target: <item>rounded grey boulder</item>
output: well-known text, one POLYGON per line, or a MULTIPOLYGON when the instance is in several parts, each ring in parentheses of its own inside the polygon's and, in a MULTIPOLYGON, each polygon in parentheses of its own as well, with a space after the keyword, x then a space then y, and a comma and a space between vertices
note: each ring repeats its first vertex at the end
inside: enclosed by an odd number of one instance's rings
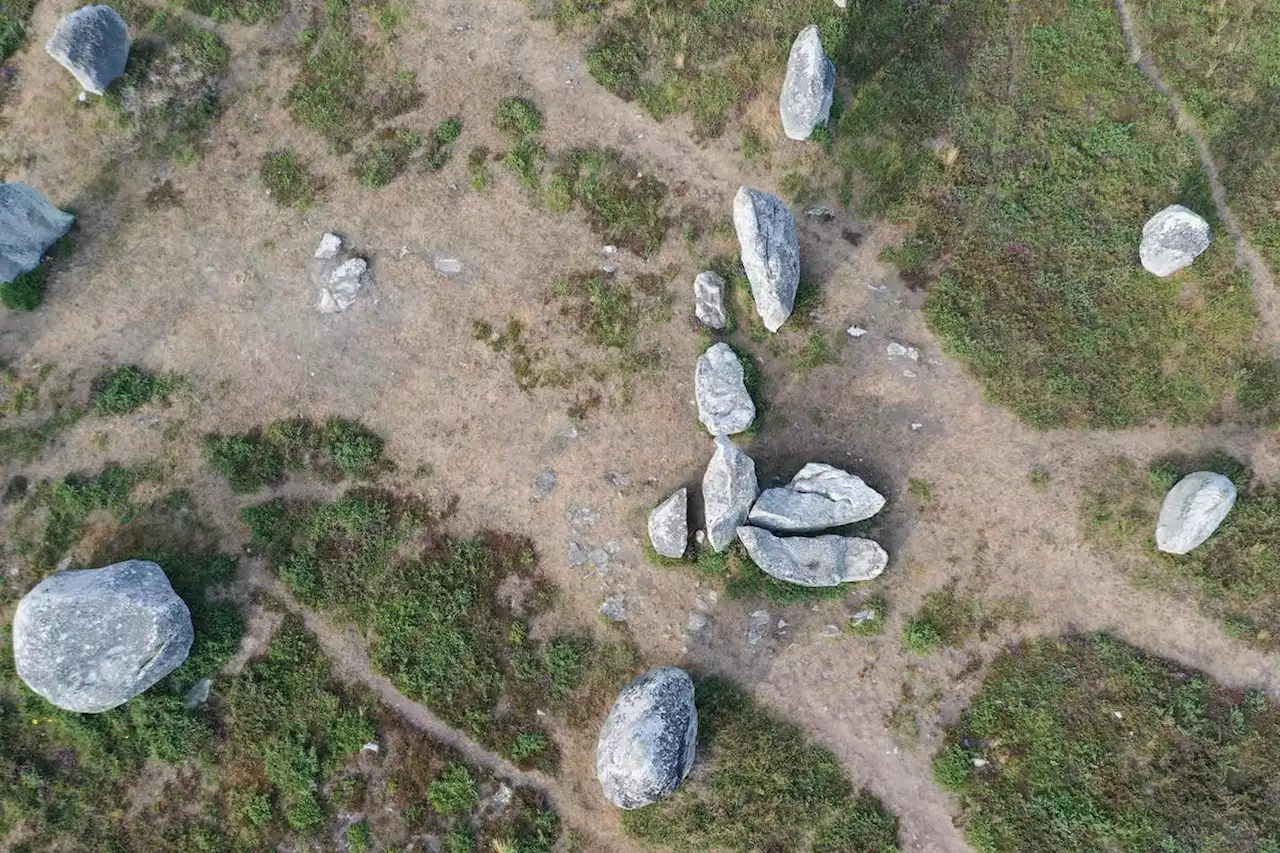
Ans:
POLYGON ((716 449, 705 471, 702 486, 707 540, 716 553, 723 552, 733 543, 738 527, 745 523, 751 508, 758 496, 759 490, 754 461, 724 436, 716 436, 716 449))
POLYGON ((83 89, 94 94, 103 95, 110 84, 124 72, 131 47, 127 24, 118 12, 106 5, 94 5, 81 8, 63 18, 46 46, 47 53, 72 73, 83 89))
POLYGON ((1183 206, 1174 204, 1165 208, 1149 219, 1143 228, 1140 250, 1140 257, 1143 267, 1156 276, 1167 277, 1191 265, 1195 258, 1208 249, 1212 237, 1210 225, 1196 213, 1183 206))
POLYGON ((1190 474, 1181 480, 1166 494, 1158 517, 1156 533, 1157 548, 1161 551, 1177 555, 1186 554, 1207 540, 1230 512, 1236 499, 1236 489, 1231 480, 1222 474, 1202 471, 1190 474))
POLYGON ((84 713, 98 713, 119 706, 148 689, 184 662, 195 638, 189 611, 158 564, 132 559, 97 569, 58 572, 42 581, 19 602, 13 624, 13 648, 18 675, 33 691, 61 709, 84 713))
POLYGON ((73 215, 58 210, 36 189, 23 183, 0 184, 0 282, 9 283, 23 273, 36 269, 47 249, 70 229, 75 219, 73 215))
POLYGON ((710 347, 698 359, 695 370, 695 397, 699 412, 699 419, 712 436, 736 434, 749 428, 756 418, 756 409, 745 383, 745 370, 737 355, 729 345, 719 341, 710 347))
POLYGON ((738 527, 737 534, 752 561, 764 572, 778 579, 806 587, 831 587, 846 583, 873 579, 885 571, 889 556, 878 543, 867 539, 834 535, 778 537, 766 530, 750 526, 738 527))
POLYGON ((674 667, 658 667, 638 677, 620 693, 602 728, 597 747, 596 772, 606 797, 617 807, 630 810, 653 804, 672 794, 688 774, 695 760, 697 736, 697 717, 692 679, 684 670, 674 667))
POLYGON ((807 140, 816 127, 828 121, 833 100, 836 76, 835 68, 823 49, 817 25, 810 25, 801 31, 794 42, 789 55, 787 70, 780 97, 780 113, 785 134, 792 140, 807 140))

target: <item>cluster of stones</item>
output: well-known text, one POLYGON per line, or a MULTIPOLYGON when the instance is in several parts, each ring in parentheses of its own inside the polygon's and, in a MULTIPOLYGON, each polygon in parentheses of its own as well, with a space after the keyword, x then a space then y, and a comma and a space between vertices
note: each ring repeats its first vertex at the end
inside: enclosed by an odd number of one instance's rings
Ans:
POLYGON ((319 291, 318 311, 322 314, 333 314, 345 312, 354 302, 366 283, 368 264, 364 258, 345 255, 342 241, 339 235, 325 232, 314 255, 313 279, 319 291))

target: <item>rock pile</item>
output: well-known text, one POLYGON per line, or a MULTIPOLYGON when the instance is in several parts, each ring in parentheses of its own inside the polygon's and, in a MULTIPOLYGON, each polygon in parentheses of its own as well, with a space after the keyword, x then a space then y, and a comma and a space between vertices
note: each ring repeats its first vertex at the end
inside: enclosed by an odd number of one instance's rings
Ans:
POLYGON ((1190 474, 1175 484, 1165 496, 1157 521, 1156 536, 1157 548, 1163 552, 1178 555, 1186 554, 1206 541, 1214 532, 1233 508, 1237 493, 1233 482, 1223 474, 1202 471, 1190 474))
POLYGON ((94 5, 81 8, 63 18, 46 46, 47 53, 71 73, 85 91, 102 96, 112 82, 124 73, 130 50, 130 41, 127 24, 118 12, 106 5, 94 5))
POLYGON ((59 211, 36 188, 23 184, 0 184, 0 282, 7 283, 39 266, 45 252, 70 229, 75 219, 73 215, 59 211))
POLYGON ((365 259, 357 257, 349 257, 339 260, 343 253, 341 237, 332 233, 325 233, 314 255, 317 262, 313 270, 313 278, 319 290, 318 311, 323 314, 332 314, 344 312, 353 304, 366 283, 368 265, 365 259))
POLYGON ((605 722, 597 744, 596 772, 605 795, 617 807, 630 810, 653 804, 672 794, 688 774, 694 762, 698 730, 693 681, 685 671, 674 667, 658 667, 637 678, 621 692, 605 722))

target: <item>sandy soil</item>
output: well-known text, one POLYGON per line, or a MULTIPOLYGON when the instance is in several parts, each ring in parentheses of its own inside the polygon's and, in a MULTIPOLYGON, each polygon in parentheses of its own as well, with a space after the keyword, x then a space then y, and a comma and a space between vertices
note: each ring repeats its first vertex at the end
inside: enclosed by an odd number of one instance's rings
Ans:
MULTIPOLYGON (((885 638, 827 640, 819 632, 855 609, 860 590, 848 602, 786 608, 718 599, 705 630, 688 637, 683 626, 706 588, 688 574, 647 566, 639 549, 645 512, 678 485, 697 482, 713 447, 692 406, 692 368, 701 342, 688 323, 697 263, 673 235, 655 260, 622 256, 623 274, 677 266, 677 318, 657 332, 668 366, 639 385, 630 407, 607 407, 576 427, 565 413, 574 391, 518 391, 508 364, 471 339, 471 320, 518 316, 542 340, 577 346, 543 296, 555 276, 600 265, 600 242, 577 215, 552 215, 529 204, 499 165, 485 193, 466 190, 465 151, 474 143, 502 147, 489 118, 501 96, 530 93, 545 110, 548 146, 609 145, 640 161, 692 203, 724 216, 741 182, 776 190, 776 178, 750 168, 727 139, 698 145, 681 122, 658 124, 593 83, 572 40, 534 21, 516 0, 420 0, 397 40, 402 63, 418 73, 426 103, 395 123, 427 129, 449 114, 463 117, 462 153, 440 175, 408 175, 380 192, 358 187, 317 138, 294 125, 279 104, 292 78, 291 44, 307 7, 293 4, 279 24, 218 28, 234 49, 228 112, 212 132, 206 157, 188 168, 139 160, 100 109, 77 106, 74 82, 33 46, 17 57, 18 80, 3 110, 5 179, 27 181, 80 214, 78 252, 36 314, 3 314, 0 357, 25 369, 49 363, 87 378, 104 366, 127 362, 186 374, 204 400, 163 415, 81 424, 28 472, 39 477, 167 453, 190 459, 195 435, 243 428, 288 415, 358 417, 389 439, 389 452, 405 473, 426 462, 437 472, 420 486, 432 496, 458 496, 457 529, 498 528, 531 536, 547 573, 564 587, 567 616, 589 621, 606 595, 625 598, 629 629, 648 659, 732 675, 836 752, 851 775, 897 813, 907 851, 965 851, 950 801, 932 782, 928 764, 942 723, 952 720, 978 682, 967 662, 1014 638, 1071 630, 1104 630, 1233 685, 1259 684, 1280 698, 1280 686, 1266 657, 1227 637, 1186 600, 1133 587, 1112 560, 1083 543, 1078 517, 1081 489, 1099 461, 1120 453, 1141 461, 1168 452, 1224 447, 1249 461, 1266 481, 1276 477, 1280 447, 1270 434, 1228 427, 1184 431, 1156 425, 1123 433, 1034 432, 983 400, 977 384, 942 354, 918 313, 921 295, 907 290, 876 256, 893 234, 887 226, 849 220, 799 222, 806 274, 825 289, 824 325, 837 330, 856 322, 871 334, 842 344, 839 363, 803 375, 771 363, 766 390, 774 415, 750 448, 766 485, 789 477, 806 461, 825 461, 853 469, 890 496, 881 537, 893 559, 878 588, 890 601, 885 638), (1030 616, 986 641, 923 659, 907 657, 899 645, 902 621, 930 591, 955 578, 979 597, 1024 599, 1030 616), (346 315, 321 317, 306 272, 311 252, 325 230, 338 230, 370 259, 376 286, 346 315), (285 143, 305 152, 330 184, 321 206, 305 214, 278 209, 257 177, 261 154, 285 143), (906 680, 942 694, 916 749, 895 744, 886 722, 906 680), (607 571, 589 573, 566 563, 568 541, 598 547, 613 538, 623 546, 607 571), (751 612, 763 607, 788 624, 757 647, 744 642, 751 612), (183 193, 183 207, 155 212, 141 203, 146 190, 167 178, 183 193), (533 478, 547 468, 556 471, 559 485, 547 500, 534 502, 533 478), (449 280, 432 269, 437 254, 461 259, 466 275, 449 280), (927 507, 907 495, 909 478, 928 480, 937 496, 927 507), (919 347, 919 364, 887 359, 891 339, 919 347), (1033 467, 1051 472, 1050 488, 1036 491, 1028 480, 1033 467), (584 506, 601 514, 595 523, 574 525, 569 514, 584 506), (162 429, 185 420, 187 437, 166 445, 162 429), (91 191, 103 172, 116 176, 113 194, 91 191), (840 237, 845 227, 868 231, 857 248, 840 237), (624 472, 634 485, 615 487, 605 473, 624 472), (110 434, 106 451, 92 441, 103 429, 110 434)), ((574 749, 554 792, 557 802, 612 850, 631 850, 592 780, 589 749, 574 749)), ((193 485, 201 506, 226 519, 239 501, 205 470, 193 485)), ((50 0, 37 9, 32 31, 45 34, 74 3, 50 0)), ((227 520, 223 532, 233 546, 245 533, 227 520)), ((777 138, 773 161, 791 156, 777 138)))

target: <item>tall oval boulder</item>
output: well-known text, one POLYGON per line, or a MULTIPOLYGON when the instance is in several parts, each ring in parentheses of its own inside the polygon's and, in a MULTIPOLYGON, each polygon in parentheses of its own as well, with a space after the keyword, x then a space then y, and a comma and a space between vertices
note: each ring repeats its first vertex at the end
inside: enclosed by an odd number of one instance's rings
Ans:
POLYGON ((781 199, 769 193, 742 186, 734 198, 733 219, 740 246, 742 262, 749 281, 756 309, 766 328, 775 333, 787 321, 793 309, 800 276, 799 244, 794 218, 789 208, 781 199))
POLYGON ((622 691, 605 721, 598 741, 596 767, 597 775, 606 797, 619 808, 631 810, 653 804, 672 794, 689 773, 695 760, 697 735, 697 714, 692 680, 684 670, 674 667, 658 667, 637 678, 622 691))
POLYGON ((736 434, 749 428, 756 419, 756 408, 746 386, 744 367, 734 350, 722 341, 710 346, 698 359, 695 370, 695 397, 699 412, 699 419, 712 436, 736 434))
POLYGON ((716 436, 716 449, 705 471, 702 484, 704 503, 704 517, 708 542, 716 553, 724 552, 733 542, 739 526, 745 523, 749 513, 759 494, 759 488, 754 461, 734 445, 726 436, 716 436))
POLYGON ((1211 229, 1207 221, 1186 207, 1174 204, 1165 208, 1149 219, 1143 228, 1139 259, 1146 270, 1159 277, 1167 277, 1191 265, 1197 257, 1209 248, 1212 237, 1211 229))
POLYGON ((1193 473, 1183 478, 1166 494, 1157 520, 1156 541, 1159 551, 1177 555, 1186 554, 1207 540, 1231 511, 1237 495, 1236 488, 1229 478, 1219 473, 1203 471, 1193 473))
POLYGON ((127 24, 118 12, 106 5, 94 5, 81 8, 63 18, 46 46, 47 53, 69 71, 86 91, 102 96, 112 82, 124 73, 130 49, 130 41, 127 24))
POLYGON ((789 55, 786 75, 780 97, 780 115, 785 135, 794 140, 807 140, 817 126, 827 124, 833 101, 836 77, 835 67, 825 53, 817 25, 810 25, 802 30, 794 42, 789 55))
POLYGON ((47 249, 70 229, 74 221, 74 216, 56 209, 37 189, 24 184, 0 184, 0 282, 8 283, 39 265, 47 249))
POLYGON ((98 713, 119 706, 148 689, 184 662, 195 638, 189 611, 159 566, 151 561, 132 560, 95 569, 58 572, 42 581, 19 602, 13 624, 13 648, 18 676, 34 691, 59 708, 82 713, 98 713))

